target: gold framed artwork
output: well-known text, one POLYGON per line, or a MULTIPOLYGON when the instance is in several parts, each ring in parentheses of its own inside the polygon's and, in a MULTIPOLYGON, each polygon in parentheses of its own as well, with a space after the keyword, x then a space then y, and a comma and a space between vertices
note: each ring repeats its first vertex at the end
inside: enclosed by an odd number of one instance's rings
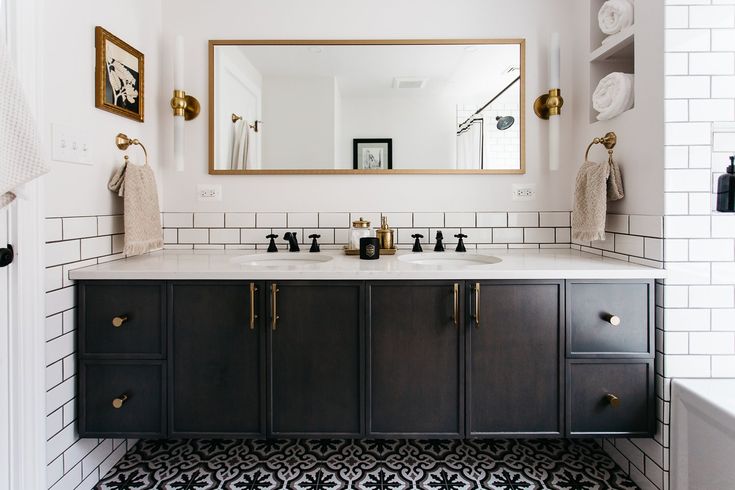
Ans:
POLYGON ((95 73, 95 107, 142 122, 144 121, 144 57, 142 53, 101 27, 96 25, 95 32, 96 62, 95 73))

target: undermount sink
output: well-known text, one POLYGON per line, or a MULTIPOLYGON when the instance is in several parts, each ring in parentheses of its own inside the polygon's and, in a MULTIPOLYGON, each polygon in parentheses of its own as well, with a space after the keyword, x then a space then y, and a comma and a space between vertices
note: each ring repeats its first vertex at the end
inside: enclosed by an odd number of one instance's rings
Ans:
POLYGON ((468 267, 486 265, 500 263, 502 259, 492 256, 458 253, 430 253, 418 253, 402 255, 398 256, 398 260, 409 263, 422 266, 445 267, 468 267))
POLYGON ((303 266, 314 265, 327 262, 333 259, 331 256, 311 253, 274 253, 252 254, 239 256, 231 259, 240 265, 253 266, 277 267, 282 266, 303 266))

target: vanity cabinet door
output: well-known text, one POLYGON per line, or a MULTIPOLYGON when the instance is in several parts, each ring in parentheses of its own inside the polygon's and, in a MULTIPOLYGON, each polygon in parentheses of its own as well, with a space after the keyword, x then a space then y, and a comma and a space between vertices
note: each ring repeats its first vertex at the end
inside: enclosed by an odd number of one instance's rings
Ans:
POLYGON ((363 372, 362 339, 364 285, 360 282, 320 281, 269 282, 268 287, 269 314, 267 326, 269 341, 269 435, 277 437, 355 437, 363 434, 363 372))
POLYGON ((170 434, 177 437, 261 437, 265 435, 265 338, 262 318, 264 291, 262 283, 197 281, 193 282, 174 282, 169 285, 170 319, 170 371, 172 378, 169 397, 171 401, 170 434))
POLYGON ((514 282, 496 282, 467 283, 469 311, 467 334, 467 403, 468 437, 517 435, 546 436, 557 437, 562 434, 562 398, 563 362, 562 322, 563 286, 561 282, 514 282))
POLYGON ((417 436, 443 438, 454 438, 463 436, 463 388, 464 378, 462 292, 462 282, 411 281, 371 283, 368 287, 369 320, 368 335, 368 436, 381 437, 417 436))

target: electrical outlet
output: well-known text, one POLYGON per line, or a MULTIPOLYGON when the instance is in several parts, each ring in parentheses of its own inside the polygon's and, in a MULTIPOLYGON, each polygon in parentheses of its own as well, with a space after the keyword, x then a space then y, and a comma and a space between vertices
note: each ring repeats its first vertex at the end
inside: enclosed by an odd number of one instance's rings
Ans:
POLYGON ((512 197, 514 201, 531 201, 535 200, 536 196, 536 184, 513 184, 512 189, 512 197))
POLYGON ((52 160, 87 165, 92 165, 91 151, 87 136, 82 130, 58 124, 52 124, 52 160))
POLYGON ((205 202, 222 201, 222 189, 221 185, 205 184, 199 184, 197 187, 197 193, 198 201, 205 202))

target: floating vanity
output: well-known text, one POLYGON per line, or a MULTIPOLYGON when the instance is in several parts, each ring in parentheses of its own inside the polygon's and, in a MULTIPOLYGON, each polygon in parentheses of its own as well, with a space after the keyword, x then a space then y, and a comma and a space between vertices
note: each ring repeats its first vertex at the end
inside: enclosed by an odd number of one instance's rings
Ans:
POLYGON ((79 432, 82 437, 422 437, 445 438, 486 437, 546 437, 651 436, 655 429, 654 378, 654 281, 663 271, 568 250, 413 254, 406 252, 368 262, 334 252, 258 254, 241 251, 174 251, 160 252, 71 271, 78 288, 79 432))

